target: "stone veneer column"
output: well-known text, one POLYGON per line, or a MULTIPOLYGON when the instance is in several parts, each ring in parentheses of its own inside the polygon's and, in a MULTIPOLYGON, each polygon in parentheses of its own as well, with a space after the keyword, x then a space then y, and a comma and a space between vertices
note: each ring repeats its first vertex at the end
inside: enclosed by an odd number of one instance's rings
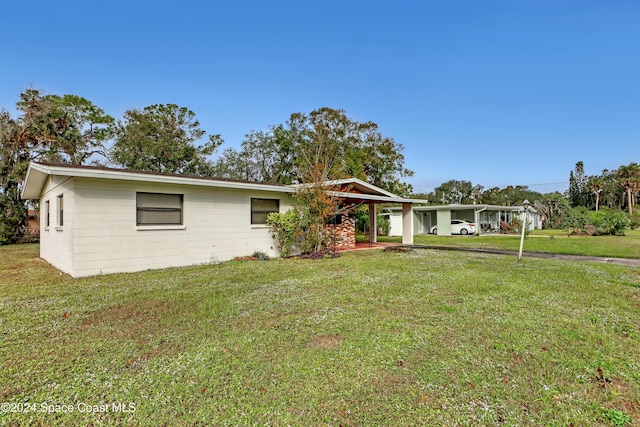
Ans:
POLYGON ((342 223, 337 225, 327 225, 325 229, 325 234, 329 237, 330 241, 329 247, 337 250, 352 249, 356 247, 355 229, 356 223, 353 207, 351 206, 342 213, 342 223))

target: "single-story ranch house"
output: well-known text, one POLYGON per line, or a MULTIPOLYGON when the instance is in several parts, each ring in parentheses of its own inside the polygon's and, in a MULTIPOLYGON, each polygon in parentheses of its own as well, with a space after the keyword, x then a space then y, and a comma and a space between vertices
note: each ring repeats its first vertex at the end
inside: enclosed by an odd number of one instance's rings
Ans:
MULTIPOLYGON (((413 234, 428 234, 433 226, 437 226, 437 235, 451 235, 450 221, 454 219, 461 219, 476 223, 477 234, 490 233, 496 233, 500 231, 500 222, 511 223, 513 218, 520 218, 524 212, 524 208, 520 206, 502 206, 482 204, 453 204, 437 206, 413 206, 413 234)), ((402 235, 402 213, 400 209, 393 207, 385 209, 389 217, 390 225, 390 236, 396 236, 402 235)), ((528 212, 527 225, 530 230, 542 228, 543 219, 533 208, 529 207, 528 212)))
MULTIPOLYGON (((269 212, 286 212, 292 205, 291 197, 296 190, 296 186, 279 185, 180 175, 143 172, 100 167, 45 163, 30 163, 22 194, 23 199, 38 199, 40 203, 40 256, 54 266, 75 277, 105 273, 128 272, 170 267, 220 262, 262 251, 271 256, 278 256, 269 228, 264 223, 269 212)), ((355 222, 352 208, 365 204, 370 206, 370 241, 376 242, 375 205, 379 203, 400 203, 401 231, 403 243, 413 244, 412 204, 418 201, 400 197, 358 179, 348 179, 326 183, 334 194, 340 198, 344 212, 341 218, 333 224, 330 233, 337 248, 355 247, 355 222)))

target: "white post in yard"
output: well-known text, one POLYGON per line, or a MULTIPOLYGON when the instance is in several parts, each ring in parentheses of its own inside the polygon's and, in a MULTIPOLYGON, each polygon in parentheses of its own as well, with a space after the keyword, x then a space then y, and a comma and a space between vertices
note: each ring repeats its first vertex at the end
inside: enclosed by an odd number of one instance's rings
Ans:
POLYGON ((528 214, 529 201, 526 198, 522 203, 524 208, 521 219, 521 238, 519 251, 518 258, 518 263, 520 263, 522 257, 524 237, 528 214))
POLYGON ((411 203, 403 203, 402 206, 402 244, 413 244, 413 211, 411 203))

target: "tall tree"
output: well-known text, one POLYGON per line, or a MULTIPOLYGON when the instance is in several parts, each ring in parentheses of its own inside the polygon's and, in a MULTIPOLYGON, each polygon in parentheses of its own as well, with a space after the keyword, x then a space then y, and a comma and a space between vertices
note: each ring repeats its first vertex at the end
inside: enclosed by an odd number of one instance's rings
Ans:
POLYGON ((267 132, 253 131, 247 135, 240 150, 227 149, 216 164, 217 173, 231 178, 254 179, 266 182, 289 183, 295 180, 305 182, 304 169, 309 164, 301 155, 309 146, 320 140, 330 143, 335 151, 336 159, 327 175, 334 179, 338 177, 353 176, 396 193, 408 195, 412 188, 401 180, 414 172, 404 167, 403 145, 397 143, 391 138, 383 136, 374 122, 361 123, 350 119, 344 110, 327 108, 320 108, 308 114, 295 113, 291 115, 285 124, 273 126, 267 132))
POLYGON ((634 196, 640 189, 640 166, 634 162, 628 165, 619 167, 617 173, 618 181, 621 187, 624 188, 627 194, 627 203, 629 215, 633 215, 634 196))
POLYGON ((474 204, 478 204, 483 203, 483 194, 484 186, 477 184, 472 188, 471 193, 471 197, 473 201, 474 204))
POLYGON ((270 127, 269 131, 252 131, 245 135, 245 139, 242 143, 239 151, 229 148, 225 149, 215 165, 215 175, 235 179, 272 183, 290 184, 295 180, 300 180, 300 174, 295 160, 296 154, 290 132, 282 125, 270 127))
POLYGON ((448 204, 453 203, 457 204, 472 203, 473 197, 474 187, 470 181, 462 180, 456 180, 452 179, 441 184, 434 189, 437 198, 443 203, 448 204))
POLYGON ((572 207, 583 206, 587 207, 588 199, 588 195, 586 188, 587 179, 584 170, 584 163, 580 161, 575 164, 575 169, 570 172, 568 195, 569 200, 572 207))
POLYGON ((28 163, 28 153, 20 149, 18 142, 20 130, 17 121, 11 117, 9 113, 3 109, 0 113, 0 245, 14 243, 19 240, 23 233, 27 220, 25 203, 20 197, 21 184, 25 174, 28 163))
POLYGON ((319 125, 314 130, 301 140, 298 148, 299 156, 298 164, 303 182, 294 195, 294 202, 300 217, 303 221, 301 229, 307 231, 302 233, 303 241, 303 252, 313 251, 318 252, 325 242, 325 226, 330 218, 340 213, 340 199, 333 195, 332 191, 339 190, 338 186, 331 186, 326 183, 327 181, 344 177, 340 169, 340 159, 339 140, 335 138, 330 128, 319 125))
POLYGON ((20 100, 17 104, 18 110, 23 112, 21 138, 26 145, 30 146, 31 156, 36 159, 64 162, 74 164, 83 164, 92 156, 97 155, 105 156, 105 144, 112 135, 112 126, 115 120, 101 109, 85 98, 75 95, 68 94, 63 96, 53 95, 45 95, 36 89, 29 89, 20 95, 20 100))
POLYGON ((212 171, 212 165, 208 158, 223 142, 220 135, 211 135, 208 142, 200 146, 195 144, 207 133, 200 128, 200 124, 193 111, 175 104, 157 104, 146 107, 142 110, 136 109, 126 110, 123 120, 119 121, 116 127, 116 140, 110 152, 110 161, 130 169, 151 171, 156 172, 201 175, 210 175, 212 171))
POLYGON ((600 207, 607 207, 622 210, 624 202, 624 195, 626 192, 620 185, 618 179, 616 170, 612 171, 605 168, 600 176, 603 181, 602 191, 600 193, 600 207))
POLYGON ((26 222, 26 203, 20 198, 21 188, 30 161, 52 161, 79 164, 86 162, 90 157, 103 151, 103 145, 110 135, 110 127, 113 119, 86 99, 75 95, 46 95, 36 89, 30 88, 20 94, 20 99, 17 103, 17 109, 22 114, 14 119, 5 109, 0 112, 0 210, 3 214, 0 218, 0 243, 13 243, 19 240, 24 231, 26 222))
POLYGON ((589 193, 594 195, 595 201, 595 211, 599 210, 600 193, 602 192, 605 183, 603 178, 599 176, 590 176, 587 181, 586 185, 586 189, 589 193))
POLYGON ((562 194, 556 191, 556 192, 544 194, 533 202, 533 205, 539 215, 543 216, 545 226, 552 228, 556 228, 560 227, 564 219, 566 213, 569 209, 569 203, 566 197, 562 194))
POLYGON ((483 203, 494 205, 507 205, 506 199, 505 195, 499 187, 493 187, 484 191, 482 197, 483 203))
POLYGON ((498 187, 494 187, 487 190, 482 193, 482 203, 495 205, 512 206, 519 206, 526 199, 532 202, 541 198, 542 194, 538 192, 530 190, 528 186, 517 185, 515 186, 508 186, 501 189, 498 187))

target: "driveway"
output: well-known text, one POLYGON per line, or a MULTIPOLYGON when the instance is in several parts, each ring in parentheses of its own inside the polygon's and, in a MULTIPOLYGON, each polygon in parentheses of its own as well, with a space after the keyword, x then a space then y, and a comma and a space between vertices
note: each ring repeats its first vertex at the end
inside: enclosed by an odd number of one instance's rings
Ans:
MULTIPOLYGON (((523 252, 523 257, 532 257, 554 259, 580 261, 605 263, 629 266, 640 267, 640 259, 586 256, 531 252, 523 252)), ((482 249, 429 245, 406 245, 409 247, 417 249, 428 249, 473 252, 517 256, 519 251, 504 250, 482 249)))

